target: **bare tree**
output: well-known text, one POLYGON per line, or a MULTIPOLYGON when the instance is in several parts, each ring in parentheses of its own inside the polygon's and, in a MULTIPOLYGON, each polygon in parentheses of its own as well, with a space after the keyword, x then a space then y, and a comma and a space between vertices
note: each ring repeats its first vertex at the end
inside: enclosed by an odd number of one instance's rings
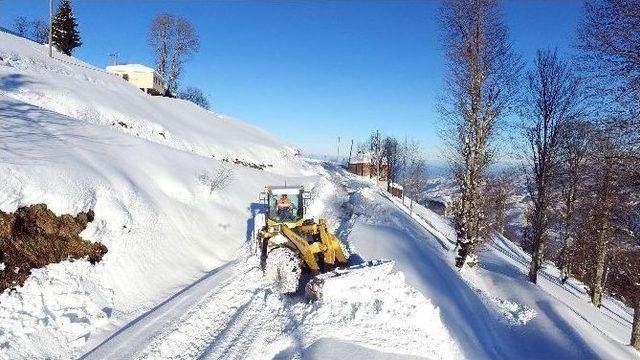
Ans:
POLYGON ((447 93, 441 104, 440 110, 444 121, 448 124, 451 146, 454 151, 453 169, 460 192, 454 211, 458 248, 456 266, 461 267, 466 263, 467 257, 475 252, 476 244, 485 237, 487 230, 487 220, 482 211, 482 190, 485 185, 487 168, 493 161, 494 150, 492 144, 507 111, 517 98, 517 82, 522 67, 520 59, 515 55, 508 40, 508 32, 497 0, 446 0, 441 9, 441 22, 443 30, 443 44, 447 61, 447 93))
POLYGON ((397 168, 399 181, 403 187, 404 196, 407 196, 410 200, 409 210, 411 214, 413 209, 413 204, 423 190, 427 180, 427 171, 426 162, 423 157, 421 152, 420 145, 417 141, 404 139, 398 159, 397 168))
MULTIPOLYGON (((627 269, 629 276, 630 283, 634 285, 636 290, 635 293, 635 298, 633 302, 634 314, 632 327, 631 344, 634 348, 640 350, 640 266, 636 259, 636 264, 631 265, 629 269, 627 269)), ((640 247, 640 224, 635 224, 636 226, 632 227, 633 231, 632 232, 636 249, 640 247)), ((636 254, 635 259, 639 258, 636 254)), ((630 262, 625 263, 630 265, 630 262)))
POLYGON ((590 123, 583 121, 577 120, 567 122, 563 128, 560 138, 559 155, 558 183, 560 197, 559 216, 559 233, 562 244, 560 263, 562 281, 563 285, 571 274, 574 241, 578 234, 579 221, 576 207, 579 202, 580 195, 584 190, 586 178, 586 158, 590 144, 590 123))
POLYGON ((637 52, 640 47, 640 22, 638 12, 640 5, 640 0, 593 0, 585 2, 585 16, 578 29, 579 68, 589 82, 590 87, 595 96, 593 100, 598 102, 599 107, 618 116, 614 117, 619 120, 623 119, 637 126, 640 122, 640 57, 637 52))
POLYGON ((175 32, 174 33, 175 23, 175 17, 167 13, 163 13, 156 16, 152 22, 147 38, 148 43, 155 53, 156 59, 156 69, 158 73, 164 81, 166 86, 168 71, 167 69, 170 55, 173 51, 175 32))
POLYGON ((484 212, 488 215, 489 226, 498 233, 504 233, 505 229, 507 212, 507 203, 513 192, 512 183, 513 175, 509 172, 503 172, 487 177, 484 200, 485 208, 484 212))
POLYGON ((387 181, 387 191, 390 191, 390 184, 393 182, 397 182, 399 173, 401 151, 401 147, 397 140, 393 137, 386 136, 382 143, 382 156, 386 159, 387 169, 386 177, 387 181))
POLYGON ((630 205, 630 194, 625 182, 627 175, 627 163, 628 159, 622 149, 609 134, 614 129, 604 128, 598 130, 592 138, 591 147, 589 154, 588 164, 590 171, 588 189, 590 196, 589 201, 584 207, 588 213, 585 215, 586 220, 583 226, 591 232, 594 241, 590 266, 593 270, 591 276, 591 289, 590 293, 592 302, 595 306, 601 306, 604 290, 604 280, 606 269, 606 264, 612 243, 626 225, 622 216, 627 210, 630 205))
POLYGON ((209 109, 210 107, 209 101, 204 93, 198 88, 190 86, 182 90, 178 93, 178 97, 185 100, 189 101, 205 109, 209 109))
POLYGON ((184 62, 190 58, 199 48, 199 38, 195 30, 190 22, 182 17, 178 17, 176 20, 176 26, 175 30, 176 34, 175 40, 174 51, 171 60, 171 64, 167 84, 167 89, 170 91, 175 91, 178 87, 178 81, 182 71, 184 62))
POLYGON ((529 274, 529 280, 535 284, 537 280, 537 274, 544 258, 544 251, 549 229, 549 213, 551 209, 550 198, 553 185, 557 178, 558 171, 561 130, 566 123, 576 118, 579 114, 581 101, 579 90, 579 81, 571 72, 567 64, 559 60, 555 51, 538 51, 535 63, 535 69, 528 73, 527 97, 525 102, 523 115, 525 136, 529 145, 529 158, 530 168, 527 175, 527 189, 533 204, 533 210, 529 219, 531 242, 533 247, 532 258, 529 274))
POLYGON ((640 281, 636 281, 636 286, 638 290, 636 294, 634 304, 633 302, 634 314, 632 328, 631 343, 629 344, 636 349, 640 349, 640 281))
POLYGON ((229 165, 223 162, 215 173, 211 173, 205 170, 198 177, 201 183, 206 186, 210 190, 210 194, 217 190, 223 190, 227 186, 229 182, 233 180, 234 176, 233 168, 229 165))
POLYGON ((40 44, 44 44, 48 42, 49 30, 48 24, 43 20, 37 19, 39 20, 35 20, 30 24, 32 25, 31 32, 31 36, 32 40, 40 44))
MULTIPOLYGON (((638 12, 640 0, 598 0, 585 3, 585 15, 578 32, 578 65, 584 78, 588 80, 590 92, 593 96, 594 108, 598 112, 605 131, 602 136, 607 137, 606 141, 598 141, 601 151, 612 151, 598 154, 595 179, 599 197, 594 203, 606 212, 594 217, 596 228, 597 249, 596 268, 592 283, 592 301, 596 306, 600 305, 603 291, 602 277, 608 242, 615 228, 611 223, 620 206, 619 200, 627 200, 626 196, 621 198, 617 195, 625 188, 628 194, 637 194, 640 187, 640 162, 638 158, 640 151, 640 57, 637 52, 640 47, 640 23, 638 12), (625 163, 622 174, 616 171, 621 162, 625 163), (616 211, 608 210, 611 206, 616 206, 616 211), (619 175, 626 176, 621 182, 619 175)), ((636 349, 640 350, 640 302, 636 297, 634 320, 631 343, 636 349)), ((636 266, 631 272, 640 273, 640 269, 636 266)))
POLYGON ((28 29, 29 23, 26 17, 22 16, 16 16, 14 19, 13 25, 13 29, 16 34, 23 37, 27 37, 28 33, 28 29))
POLYGON ((165 82, 166 92, 171 95, 176 92, 178 88, 178 83, 184 64, 199 48, 199 38, 195 30, 190 22, 184 18, 165 13, 162 13, 153 19, 148 35, 147 41, 154 51, 156 56, 156 69, 165 82))

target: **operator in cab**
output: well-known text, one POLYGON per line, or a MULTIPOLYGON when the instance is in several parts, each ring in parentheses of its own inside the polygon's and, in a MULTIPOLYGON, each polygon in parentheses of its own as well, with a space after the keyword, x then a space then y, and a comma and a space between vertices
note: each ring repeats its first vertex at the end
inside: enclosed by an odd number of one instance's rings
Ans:
POLYGON ((294 218, 293 211, 293 205, 290 198, 287 194, 282 194, 278 200, 277 205, 277 212, 280 219, 284 221, 291 220, 294 218))

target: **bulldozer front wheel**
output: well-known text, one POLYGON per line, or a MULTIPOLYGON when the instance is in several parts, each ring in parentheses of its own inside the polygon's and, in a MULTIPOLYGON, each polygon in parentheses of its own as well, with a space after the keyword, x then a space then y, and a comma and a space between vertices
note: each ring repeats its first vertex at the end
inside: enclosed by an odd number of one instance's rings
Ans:
POLYGON ((266 261, 266 272, 275 283, 281 292, 286 294, 295 293, 298 289, 300 282, 302 270, 300 257, 298 255, 295 251, 287 247, 280 247, 274 249, 269 252, 266 261))

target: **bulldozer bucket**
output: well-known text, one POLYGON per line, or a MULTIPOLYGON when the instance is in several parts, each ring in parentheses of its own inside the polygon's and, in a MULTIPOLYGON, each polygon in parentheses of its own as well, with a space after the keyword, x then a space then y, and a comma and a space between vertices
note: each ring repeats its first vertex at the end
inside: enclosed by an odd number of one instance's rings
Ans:
POLYGON ((395 261, 389 260, 373 260, 345 268, 338 268, 329 272, 317 275, 310 280, 305 287, 305 295, 308 300, 313 301, 322 299, 324 291, 341 291, 341 289, 348 287, 349 283, 357 282, 359 277, 364 276, 375 276, 375 269, 388 270, 393 267, 395 261))

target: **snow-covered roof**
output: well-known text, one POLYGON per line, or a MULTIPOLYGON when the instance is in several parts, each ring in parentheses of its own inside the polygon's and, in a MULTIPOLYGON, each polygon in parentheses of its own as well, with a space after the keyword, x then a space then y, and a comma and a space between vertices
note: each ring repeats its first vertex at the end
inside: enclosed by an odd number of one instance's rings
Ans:
MULTIPOLYGON (((373 160, 375 157, 374 153, 370 151, 362 152, 360 151, 351 159, 350 163, 353 164, 369 164, 373 163, 373 160)), ((382 165, 386 165, 387 161, 386 157, 382 157, 382 165)))
POLYGON ((354 164, 365 164, 363 163, 369 164, 371 163, 373 158, 373 154, 370 152, 358 152, 354 158, 352 158, 351 163, 354 164))
POLYGON ((397 188, 395 189, 403 190, 403 186, 394 182, 391 182, 390 185, 391 188, 397 188))
POLYGON ((271 186, 270 189, 272 194, 275 195, 290 194, 299 193, 302 187, 303 186, 271 186))
POLYGON ((124 64, 122 65, 116 65, 108 66, 107 65, 106 70, 110 72, 151 72, 149 73, 155 72, 155 70, 146 66, 139 64, 124 64))

